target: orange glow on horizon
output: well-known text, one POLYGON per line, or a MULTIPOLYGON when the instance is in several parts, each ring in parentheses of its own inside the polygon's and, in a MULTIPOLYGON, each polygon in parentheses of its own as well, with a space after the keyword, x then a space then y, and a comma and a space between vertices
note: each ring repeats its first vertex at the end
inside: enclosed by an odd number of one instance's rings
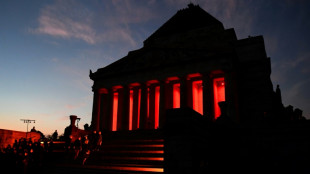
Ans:
POLYGON ((203 115, 203 91, 202 80, 196 80, 198 81, 193 81, 192 83, 192 87, 193 103, 193 109, 203 115))
POLYGON ((213 83, 214 91, 214 107, 215 119, 219 117, 221 114, 220 108, 218 104, 219 102, 224 101, 225 101, 225 84, 223 76, 222 78, 218 78, 214 79, 213 83))

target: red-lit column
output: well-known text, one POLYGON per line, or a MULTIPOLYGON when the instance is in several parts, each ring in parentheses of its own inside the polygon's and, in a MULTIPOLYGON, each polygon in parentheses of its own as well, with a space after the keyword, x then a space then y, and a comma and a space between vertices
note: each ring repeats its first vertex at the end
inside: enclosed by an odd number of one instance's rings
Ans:
POLYGON ((128 86, 124 86, 122 90, 123 90, 122 93, 123 91, 122 99, 123 103, 122 101, 122 119, 121 119, 122 121, 121 130, 129 130, 129 115, 130 107, 129 109, 130 97, 130 90, 128 86))
POLYGON ((148 101, 147 103, 148 97, 147 85, 143 83, 141 85, 141 97, 140 114, 140 120, 139 125, 140 123, 139 128, 141 129, 145 129, 146 127, 147 113, 147 109, 148 105, 147 107, 148 101))
POLYGON ((149 115, 147 119, 147 128, 150 129, 154 129, 155 127, 155 111, 156 109, 155 104, 156 106, 155 99, 156 96, 155 91, 155 87, 157 87, 153 84, 152 83, 149 87, 149 100, 148 98, 149 106, 149 113, 148 113, 149 115))
POLYGON ((132 129, 134 130, 138 128, 139 128, 139 122, 140 116, 139 118, 140 112, 140 103, 141 99, 140 92, 139 93, 140 89, 139 87, 135 87, 131 90, 133 90, 133 97, 132 101, 133 99, 132 114, 132 129))
POLYGON ((166 89, 167 85, 166 85, 165 81, 160 81, 160 94, 159 115, 159 128, 163 128, 165 121, 166 105, 166 89))
POLYGON ((105 104, 106 104, 104 100, 105 96, 103 95, 106 95, 100 92, 99 95, 99 101, 100 101, 98 105, 99 109, 99 115, 98 113, 99 117, 99 130, 103 130, 104 124, 104 112, 105 114, 104 108, 105 104))
POLYGON ((214 117, 214 102, 213 97, 214 99, 213 92, 213 80, 211 78, 209 73, 205 73, 202 78, 203 82, 203 107, 204 115, 212 120, 214 117))
POLYGON ((114 103, 114 91, 111 87, 111 89, 109 89, 109 95, 108 99, 110 104, 110 108, 109 106, 111 112, 109 114, 109 130, 112 131, 113 131, 113 115, 115 111, 114 106, 115 108, 114 103))
POLYGON ((110 126, 111 118, 110 119, 112 103, 111 102, 111 96, 112 92, 107 90, 107 93, 103 95, 105 96, 101 98, 103 99, 101 100, 103 103, 101 107, 102 108, 103 108, 102 112, 101 113, 102 117, 101 115, 101 121, 100 121, 102 125, 103 130, 110 130, 110 126))
POLYGON ((97 131, 98 129, 99 131, 99 123, 100 107, 100 95, 99 90, 95 90, 94 92, 93 101, 93 105, 92 120, 91 125, 92 129, 97 131))

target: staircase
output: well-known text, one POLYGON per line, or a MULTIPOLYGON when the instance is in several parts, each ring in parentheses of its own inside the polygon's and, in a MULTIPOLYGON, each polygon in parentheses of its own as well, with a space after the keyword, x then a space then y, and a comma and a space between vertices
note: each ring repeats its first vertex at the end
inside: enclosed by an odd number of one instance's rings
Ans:
POLYGON ((161 132, 157 130, 143 130, 145 131, 115 132, 111 132, 107 134, 103 134, 103 142, 101 147, 99 151, 92 152, 90 156, 85 163, 85 165, 81 165, 80 160, 78 161, 58 165, 57 170, 68 173, 95 173, 116 174, 125 173, 129 174, 134 173, 157 173, 163 173, 164 157, 164 142, 163 137, 161 132))

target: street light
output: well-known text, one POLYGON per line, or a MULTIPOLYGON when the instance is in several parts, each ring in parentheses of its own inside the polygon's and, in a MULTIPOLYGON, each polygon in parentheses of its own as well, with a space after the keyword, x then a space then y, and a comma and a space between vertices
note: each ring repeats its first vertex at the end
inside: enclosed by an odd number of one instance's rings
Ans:
POLYGON ((27 127, 26 138, 27 140, 28 128, 29 123, 33 123, 31 122, 35 123, 35 120, 26 119, 22 119, 20 120, 25 122, 23 123, 27 123, 27 127))

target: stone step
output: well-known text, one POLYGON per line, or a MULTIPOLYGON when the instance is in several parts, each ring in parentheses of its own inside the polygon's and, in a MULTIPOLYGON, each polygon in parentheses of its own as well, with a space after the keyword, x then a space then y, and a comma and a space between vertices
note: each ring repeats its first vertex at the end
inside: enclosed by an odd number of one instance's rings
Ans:
POLYGON ((79 156, 76 160, 73 160, 74 154, 74 150, 66 151, 63 149, 59 149, 54 153, 61 158, 52 168, 55 172, 71 173, 83 173, 91 174, 95 173, 116 174, 124 173, 129 174, 140 173, 138 174, 155 173, 163 173, 164 159, 164 141, 160 132, 151 132, 153 131, 142 132, 136 131, 138 132, 113 132, 108 135, 104 135, 102 145, 99 151, 93 151, 83 166, 82 164, 83 156, 79 156))
POLYGON ((106 166, 90 165, 92 164, 86 165, 76 165, 72 164, 70 165, 66 164, 62 164, 55 167, 46 172, 48 174, 76 174, 93 174, 97 173, 112 174, 137 174, 135 173, 143 174, 158 173, 163 173, 163 168, 156 168, 148 166, 144 166, 126 165, 128 166, 122 165, 112 165, 106 166))

